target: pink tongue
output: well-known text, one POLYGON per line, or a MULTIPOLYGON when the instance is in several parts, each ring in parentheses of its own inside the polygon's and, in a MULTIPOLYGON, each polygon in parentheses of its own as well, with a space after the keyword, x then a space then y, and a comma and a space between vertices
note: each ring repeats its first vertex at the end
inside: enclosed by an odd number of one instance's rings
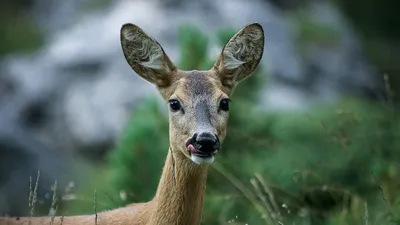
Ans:
POLYGON ((187 149, 188 147, 188 151, 193 152, 197 152, 197 151, 193 145, 191 144, 189 145, 188 145, 187 149))

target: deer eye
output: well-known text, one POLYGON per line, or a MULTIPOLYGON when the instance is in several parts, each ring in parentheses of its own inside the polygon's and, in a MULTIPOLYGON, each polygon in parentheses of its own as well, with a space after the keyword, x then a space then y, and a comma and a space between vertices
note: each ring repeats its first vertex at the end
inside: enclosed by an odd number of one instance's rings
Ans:
POLYGON ((220 102, 219 109, 225 111, 229 111, 229 103, 231 100, 226 98, 224 100, 223 98, 220 102))
POLYGON ((172 99, 168 101, 170 106, 171 111, 175 112, 180 110, 181 109, 181 105, 179 101, 175 99, 172 99))

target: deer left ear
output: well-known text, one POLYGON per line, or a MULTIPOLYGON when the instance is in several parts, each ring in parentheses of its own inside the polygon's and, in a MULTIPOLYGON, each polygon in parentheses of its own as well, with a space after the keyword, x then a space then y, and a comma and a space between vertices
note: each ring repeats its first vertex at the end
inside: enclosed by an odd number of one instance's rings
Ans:
POLYGON ((239 82, 250 76, 257 67, 263 55, 264 43, 264 32, 262 26, 256 22, 248 25, 234 35, 224 47, 217 61, 214 66, 218 71, 219 76, 223 85, 232 88, 239 82))
POLYGON ((146 80, 154 84, 158 87, 166 87, 170 85, 173 80, 175 67, 163 49, 157 41, 148 35, 138 26, 131 24, 124 24, 122 27, 120 32, 121 44, 124 55, 128 63, 137 74, 146 80))

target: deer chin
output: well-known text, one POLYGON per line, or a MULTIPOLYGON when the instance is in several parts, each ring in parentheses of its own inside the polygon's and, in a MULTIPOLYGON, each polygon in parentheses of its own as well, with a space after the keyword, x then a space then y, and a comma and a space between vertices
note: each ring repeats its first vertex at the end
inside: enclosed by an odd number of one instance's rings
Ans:
POLYGON ((199 165, 204 164, 210 164, 214 162, 214 154, 206 155, 199 154, 193 153, 190 154, 190 159, 195 163, 199 165))
POLYGON ((217 150, 213 151, 215 152, 210 153, 206 153, 198 151, 192 144, 189 144, 187 147, 188 152, 189 150, 190 158, 194 163, 199 165, 204 164, 210 164, 214 162, 214 155, 219 151, 217 150))

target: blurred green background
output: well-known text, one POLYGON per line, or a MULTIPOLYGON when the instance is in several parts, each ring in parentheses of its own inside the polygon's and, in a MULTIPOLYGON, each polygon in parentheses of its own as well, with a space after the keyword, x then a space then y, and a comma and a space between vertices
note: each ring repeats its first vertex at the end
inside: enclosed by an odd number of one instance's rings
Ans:
MULTIPOLYGON (((351 1, 333 0, 341 9, 360 37, 363 51, 367 60, 377 67, 384 85, 384 99, 377 100, 348 94, 333 103, 317 103, 305 110, 274 111, 268 112, 258 110, 258 95, 270 77, 264 65, 260 66, 252 77, 241 84, 234 94, 228 128, 228 133, 221 152, 210 169, 204 205, 203 224, 281 224, 342 224, 400 224, 400 125, 399 100, 400 81, 399 74, 400 60, 398 52, 400 29, 396 22, 399 3, 392 0, 372 1, 355 0, 351 1)), ((91 161, 82 173, 84 178, 74 194, 73 200, 59 202, 58 214, 71 214, 93 213, 93 188, 97 193, 97 211, 109 209, 132 203, 150 200, 155 192, 167 152, 168 140, 168 120, 155 96, 149 95, 138 103, 133 110, 131 117, 113 146, 96 160, 91 161)), ((30 1, 1 1, 0 6, 0 57, 17 52, 31 52, 44 44, 44 36, 24 11, 29 9, 30 1)), ((210 68, 216 59, 209 56, 210 39, 197 27, 189 23, 181 25, 178 33, 179 53, 178 67, 189 70, 210 68)), ((297 40, 300 49, 310 42, 334 42, 339 38, 333 30, 308 19, 302 12, 294 11, 293 16, 299 29, 297 40)), ((238 29, 228 27, 217 31, 213 35, 220 49, 238 29)), ((48 208, 38 209, 38 214, 47 214, 48 208)), ((296 1, 282 1, 282 5, 292 3, 296 1)))

